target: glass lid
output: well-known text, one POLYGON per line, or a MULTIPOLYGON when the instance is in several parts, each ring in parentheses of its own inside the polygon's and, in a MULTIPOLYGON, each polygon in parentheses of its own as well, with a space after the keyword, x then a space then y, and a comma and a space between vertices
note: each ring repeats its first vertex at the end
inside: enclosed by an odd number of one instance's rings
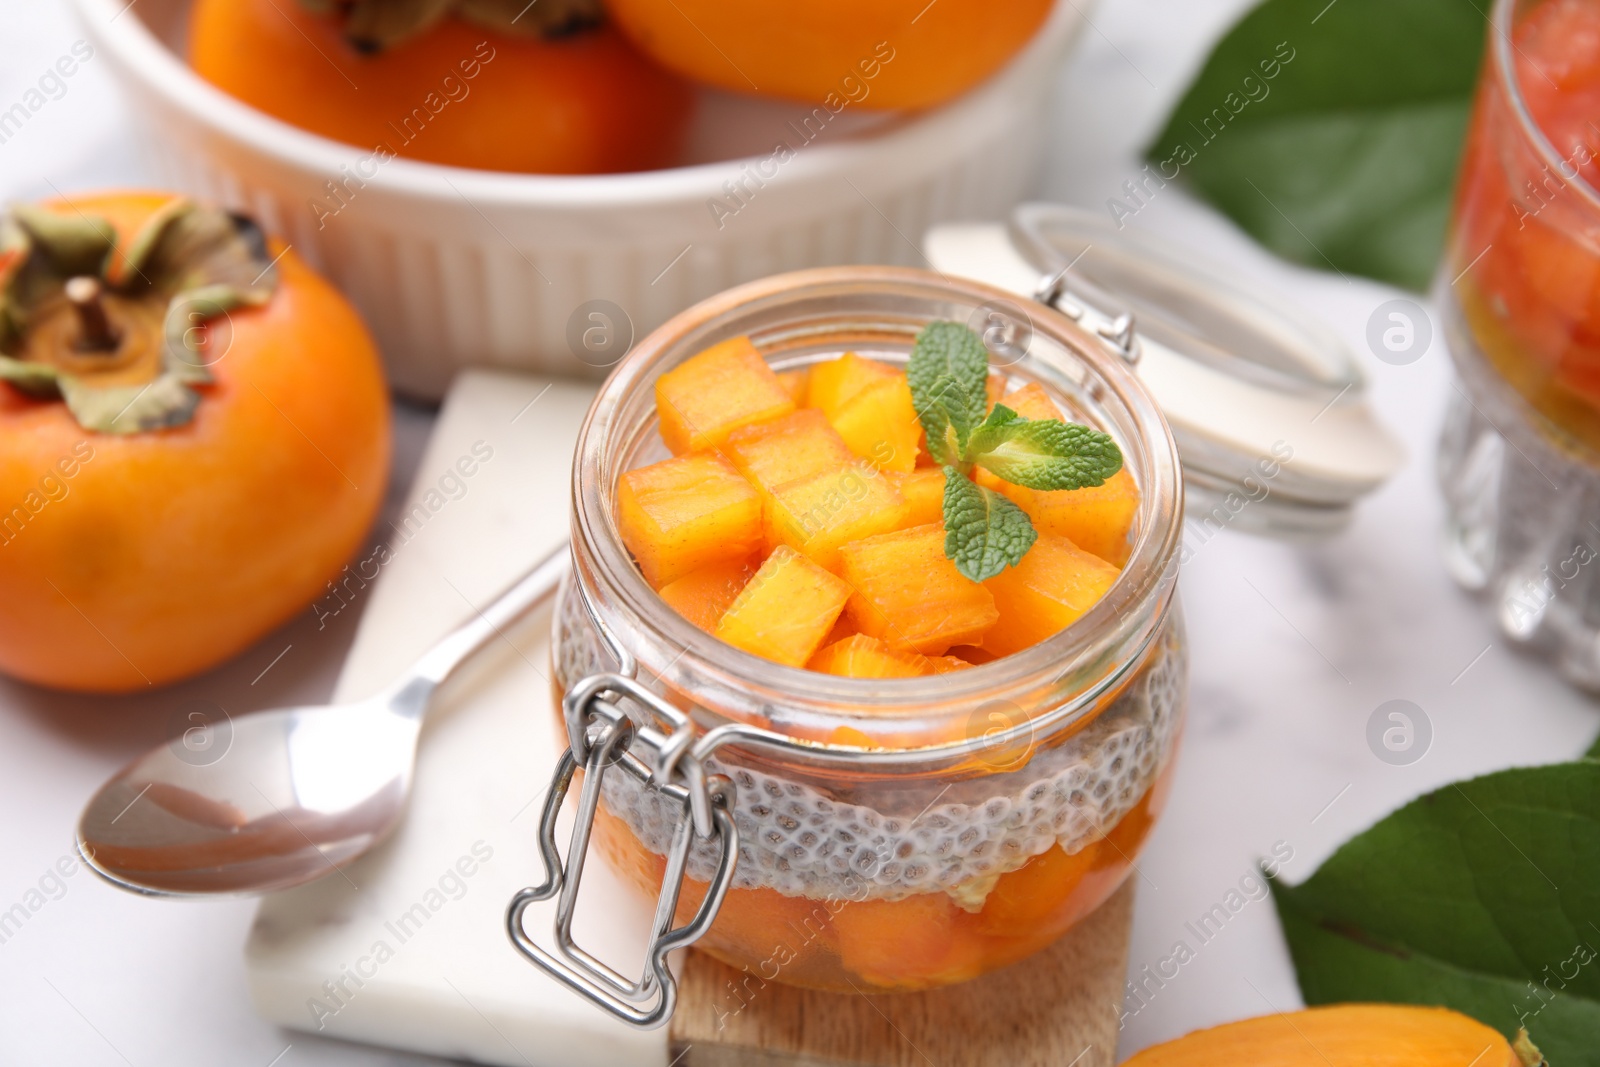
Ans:
MULTIPOLYGON (((1183 458, 1188 517, 1286 537, 1323 536, 1344 528, 1356 501, 1382 484, 1404 458, 1395 437, 1377 421, 1367 402, 1364 379, 1348 348, 1329 328, 1274 294, 1232 284, 1228 271, 1093 213, 1057 205, 1032 204, 1019 207, 1008 224, 960 224, 937 227, 925 236, 924 249, 936 269, 983 280, 1051 305, 1133 364, 1164 410, 1183 458)), ((1027 316, 1026 302, 1000 313, 1027 316)))

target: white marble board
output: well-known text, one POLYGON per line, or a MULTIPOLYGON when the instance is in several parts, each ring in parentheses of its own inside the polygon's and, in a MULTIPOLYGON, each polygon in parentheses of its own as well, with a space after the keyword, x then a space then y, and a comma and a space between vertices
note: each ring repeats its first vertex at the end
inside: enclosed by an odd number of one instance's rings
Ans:
MULTIPOLYGON (((262 1016, 294 1029, 511 1067, 650 1067, 665 1062, 665 1032, 640 1033, 615 1022, 542 975, 512 950, 503 932, 506 903, 516 890, 541 878, 534 840, 545 787, 557 754, 549 680, 548 609, 540 609, 448 683, 426 724, 410 813, 393 838, 337 875, 263 900, 246 949, 251 996, 262 1016)), ((593 387, 502 373, 470 372, 458 378, 444 407, 392 539, 393 558, 360 569, 374 578, 369 601, 334 698, 367 696, 567 535, 572 445, 593 387)), ((610 960, 632 964, 640 959, 649 915, 601 863, 587 867, 576 931, 580 941, 610 960)), ((529 930, 549 929, 548 911, 533 908, 529 930)))

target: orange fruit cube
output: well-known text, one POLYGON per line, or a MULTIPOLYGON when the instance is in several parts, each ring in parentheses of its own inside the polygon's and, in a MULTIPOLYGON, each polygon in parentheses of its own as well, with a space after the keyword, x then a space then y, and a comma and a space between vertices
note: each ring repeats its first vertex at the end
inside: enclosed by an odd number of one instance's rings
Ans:
POLYGON ((725 458, 711 452, 693 452, 625 473, 620 480, 617 497, 617 520, 621 538, 651 585, 658 589, 694 571, 710 565, 748 559, 762 546, 761 500, 756 491, 725 458))
POLYGON ((977 924, 983 932, 1001 936, 1016 936, 1019 932, 1036 928, 1057 918, 1077 889, 1094 869, 1101 842, 1096 839, 1074 853, 1068 854, 1057 844, 1029 860, 1023 867, 1001 875, 985 899, 977 924))
POLYGON ((905 375, 900 371, 849 352, 838 359, 818 364, 812 370, 808 399, 811 406, 820 409, 856 454, 884 470, 908 473, 915 468, 922 432, 905 375))
MULTIPOLYGON (((1011 484, 980 468, 973 473, 977 483, 1003 494, 1024 510, 1040 533, 1049 533, 1068 538, 1079 547, 1117 566, 1126 562, 1130 550, 1129 535, 1140 499, 1138 489, 1126 466, 1100 486, 1071 490, 1041 491, 1011 484)), ((1032 383, 1003 397, 1000 402, 1028 419, 1063 419, 1059 410, 1039 384, 1032 383)))
POLYGON ((880 472, 859 460, 779 486, 766 493, 767 543, 788 545, 829 570, 838 570, 840 545, 903 527, 907 506, 902 495, 880 472))
POLYGON ((983 648, 998 655, 1008 655, 1042 641, 1070 625, 1096 604, 1120 574, 1119 569, 1093 554, 1081 550, 1067 538, 1043 532, 1018 564, 983 582, 992 595, 1000 618, 982 639, 983 648))
POLYGON ((894 480, 906 501, 909 509, 905 525, 909 527, 943 522, 944 475, 942 469, 935 467, 924 467, 894 480))
MULTIPOLYGON (((1003 394, 996 400, 991 392, 991 407, 996 403, 1003 404, 1023 417, 1028 419, 1065 421, 1063 414, 1044 389, 1038 383, 1030 383, 1022 387, 1003 394)), ((991 377, 989 385, 993 386, 995 380, 991 377)))
POLYGON ((916 415, 909 385, 903 375, 892 380, 871 386, 859 393, 830 416, 830 421, 856 454, 886 471, 909 472, 915 468, 922 432, 921 424, 916 415))
POLYGON ((970 979, 983 971, 984 940, 968 929, 963 914, 946 892, 919 894, 895 901, 870 899, 847 902, 832 919, 839 936, 840 962, 848 970, 877 987, 913 989, 970 979))
POLYGON ((1068 538, 1081 548, 1118 567, 1126 563, 1131 550, 1130 533, 1140 500, 1139 491, 1127 469, 1122 468, 1102 485, 1075 490, 1039 491, 1004 484, 998 489, 1029 514, 1037 530, 1068 538))
POLYGON ((824 647, 854 635, 858 632, 847 613, 842 613, 832 629, 823 642, 824 647))
POLYGON ((722 616, 737 597, 757 567, 751 559, 713 564, 691 572, 663 586, 658 594, 680 614, 702 630, 714 633, 722 616))
POLYGON ((838 578, 785 545, 774 550, 723 615, 714 632, 717 638, 755 655, 794 667, 805 666, 829 633, 849 598, 849 588, 838 578))
POLYGON ((802 409, 769 421, 744 426, 730 434, 722 450, 740 472, 759 488, 769 490, 786 483, 850 464, 855 460, 855 455, 819 410, 802 409))
POLYGON ((901 678, 921 676, 932 672, 924 667, 926 658, 912 654, 898 654, 891 651, 878 639, 858 634, 827 645, 819 650, 806 665, 808 669, 822 673, 858 678, 901 678))
POLYGON ((839 409, 849 400, 869 386, 890 381, 901 374, 888 365, 847 352, 839 358, 817 363, 811 366, 806 404, 829 414, 839 409))
POLYGON ((775 372, 778 379, 798 407, 806 404, 809 387, 810 367, 801 367, 790 370, 775 372))
POLYGON ((783 416, 795 408, 795 401, 747 337, 737 337, 710 347, 657 378, 655 389, 661 436, 674 455, 720 447, 731 432, 742 426, 783 416))
POLYGON ((881 639, 890 650, 940 656, 952 645, 978 643, 1000 617, 993 595, 981 584, 964 577, 944 552, 945 532, 941 526, 931 524, 874 536, 846 544, 840 550, 841 574, 852 589, 848 612, 861 633, 881 639))

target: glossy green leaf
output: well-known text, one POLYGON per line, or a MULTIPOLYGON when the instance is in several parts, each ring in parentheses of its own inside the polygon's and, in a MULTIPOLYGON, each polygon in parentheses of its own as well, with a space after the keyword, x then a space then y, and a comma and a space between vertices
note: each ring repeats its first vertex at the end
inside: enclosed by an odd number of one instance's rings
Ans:
POLYGON ((1274 897, 1306 1002, 1383 1001, 1446 1005, 1476 1017, 1511 1038, 1524 1025, 1551 1063, 1563 1067, 1600 1067, 1600 797, 1600 763, 1587 761, 1505 771, 1442 788, 1415 800, 1348 842, 1299 887, 1273 882, 1274 897))
POLYGON ((1486 33, 1489 4, 1456 0, 1265 0, 1222 38, 1150 147, 1143 195, 1114 197, 1106 207, 1120 222, 1137 213, 1166 179, 1183 179, 1269 248, 1299 263, 1368 276, 1417 289, 1426 288, 1439 258, 1461 145, 1486 33))

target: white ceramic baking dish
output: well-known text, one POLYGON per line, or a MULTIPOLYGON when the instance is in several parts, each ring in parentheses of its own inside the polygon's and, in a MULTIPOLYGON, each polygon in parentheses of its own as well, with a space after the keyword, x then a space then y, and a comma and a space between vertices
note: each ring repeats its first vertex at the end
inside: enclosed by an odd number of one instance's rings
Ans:
POLYGON ((93 42, 125 86, 163 182, 253 214, 344 289, 361 309, 382 346, 394 387, 411 396, 439 397, 461 365, 496 365, 565 373, 587 373, 619 360, 630 337, 640 336, 686 306, 735 284, 779 271, 833 263, 922 263, 916 242, 925 229, 944 220, 998 218, 1028 192, 1040 164, 1043 115, 1061 58, 1083 22, 1082 0, 1063 0, 1039 34, 1002 72, 947 106, 907 116, 842 115, 808 144, 790 123, 806 112, 793 106, 706 93, 692 136, 689 165, 632 174, 568 177, 484 172, 397 159, 381 164, 332 217, 324 184, 344 177, 372 153, 291 128, 202 82, 179 58, 188 0, 72 0, 93 42), (780 139, 795 151, 781 166, 769 160, 780 139), (732 200, 730 181, 751 192, 732 200))

